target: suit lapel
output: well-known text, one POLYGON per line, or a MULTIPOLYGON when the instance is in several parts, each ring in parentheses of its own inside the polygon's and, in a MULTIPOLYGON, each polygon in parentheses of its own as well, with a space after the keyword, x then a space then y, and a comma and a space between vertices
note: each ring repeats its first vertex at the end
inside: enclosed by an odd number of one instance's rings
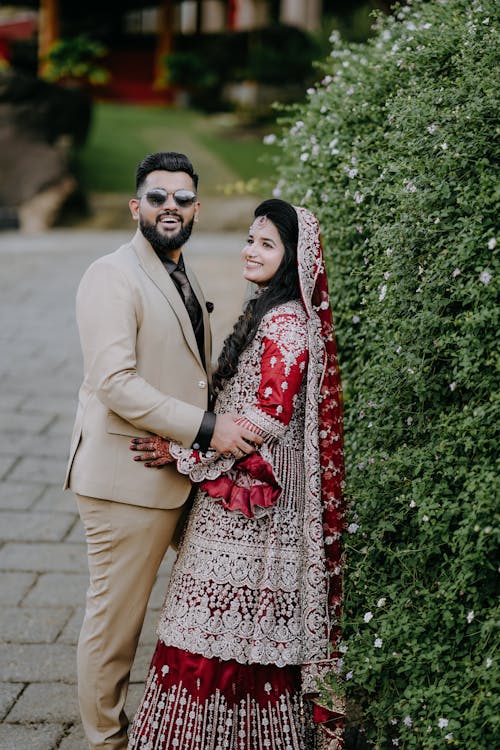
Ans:
MULTIPOLYGON (((131 243, 138 257, 140 266, 165 297, 177 316, 187 343, 201 365, 202 363, 192 325, 186 308, 169 274, 152 248, 138 229, 131 243)), ((202 307, 205 322, 206 309, 203 298, 199 301, 202 307)), ((194 290, 196 295, 199 296, 199 286, 194 290)), ((191 283, 193 275, 188 275, 191 283)))

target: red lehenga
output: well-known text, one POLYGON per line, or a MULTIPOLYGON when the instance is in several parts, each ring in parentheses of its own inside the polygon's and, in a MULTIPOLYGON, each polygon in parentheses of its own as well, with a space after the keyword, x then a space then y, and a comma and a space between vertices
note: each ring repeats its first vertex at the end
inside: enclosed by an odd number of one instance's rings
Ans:
POLYGON ((145 692, 131 728, 129 750, 338 750, 342 747, 343 709, 341 701, 329 711, 314 704, 319 676, 336 668, 341 589, 340 537, 342 528, 343 459, 341 389, 318 225, 314 217, 304 209, 297 209, 299 224, 298 256, 302 298, 276 307, 265 316, 253 341, 240 357, 237 372, 218 396, 216 411, 241 414, 248 427, 265 438, 259 452, 239 461, 211 452, 203 455, 173 443, 170 450, 180 471, 189 475, 199 488, 169 585, 158 628, 159 641, 152 661, 145 692))

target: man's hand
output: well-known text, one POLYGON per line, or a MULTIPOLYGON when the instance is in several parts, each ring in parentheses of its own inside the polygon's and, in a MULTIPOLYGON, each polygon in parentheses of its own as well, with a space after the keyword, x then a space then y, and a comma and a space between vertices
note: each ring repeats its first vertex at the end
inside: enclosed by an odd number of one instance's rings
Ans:
POLYGON ((233 454, 236 458, 240 458, 245 454, 249 454, 255 451, 255 444, 260 445, 263 441, 261 437, 235 422, 235 417, 230 414, 221 414, 217 416, 210 447, 222 454, 233 454))

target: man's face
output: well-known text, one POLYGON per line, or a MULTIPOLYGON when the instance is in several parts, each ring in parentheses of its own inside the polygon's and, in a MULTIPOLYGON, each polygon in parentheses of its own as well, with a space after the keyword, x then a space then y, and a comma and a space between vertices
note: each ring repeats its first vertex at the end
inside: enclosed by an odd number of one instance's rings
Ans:
MULTIPOLYGON (((197 219, 200 203, 196 200, 185 205, 178 205, 173 195, 175 191, 189 191, 194 194, 194 186, 191 178, 186 172, 170 172, 162 170, 157 170, 149 174, 139 191, 139 197, 131 200, 129 204, 133 218, 138 220, 140 230, 158 254, 166 254, 174 260, 178 259, 183 246, 189 238, 192 230, 193 222, 197 219), (147 193, 155 198, 154 204, 158 204, 158 197, 163 197, 156 191, 163 191, 167 193, 164 202, 159 205, 152 205, 147 193)), ((180 192, 180 197, 187 194, 180 192)))

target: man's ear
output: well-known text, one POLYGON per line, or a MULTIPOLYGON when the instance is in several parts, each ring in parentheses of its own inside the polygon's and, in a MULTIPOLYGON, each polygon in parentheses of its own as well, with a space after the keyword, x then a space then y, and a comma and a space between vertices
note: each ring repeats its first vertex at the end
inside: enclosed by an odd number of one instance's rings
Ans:
POLYGON ((129 208, 133 219, 136 221, 139 219, 139 207, 140 201, 136 198, 132 198, 129 202, 129 208))

